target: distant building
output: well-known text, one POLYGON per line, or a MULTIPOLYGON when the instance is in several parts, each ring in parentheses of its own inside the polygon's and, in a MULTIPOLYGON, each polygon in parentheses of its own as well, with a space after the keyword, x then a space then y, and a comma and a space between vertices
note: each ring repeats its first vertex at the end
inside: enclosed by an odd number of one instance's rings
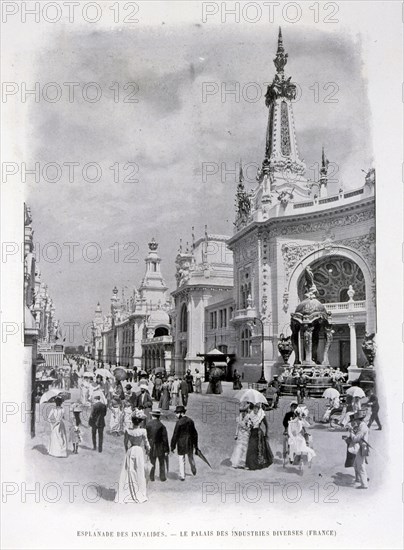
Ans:
POLYGON ((151 369, 160 367, 169 373, 172 369, 172 354, 173 344, 171 320, 169 314, 172 304, 167 287, 161 272, 161 259, 157 252, 158 244, 153 238, 149 244, 149 251, 145 261, 146 267, 145 274, 139 288, 134 288, 128 298, 123 288, 120 298, 118 289, 114 287, 111 299, 110 313, 101 321, 101 308, 98 303, 93 324, 92 356, 98 361, 125 366, 151 369))
POLYGON ((30 208, 24 205, 24 349, 25 353, 24 364, 29 371, 27 390, 27 401, 31 406, 31 420, 28 424, 32 438, 35 434, 35 407, 36 387, 35 382, 38 365, 53 367, 63 365, 64 354, 59 322, 55 316, 55 309, 46 284, 42 282, 41 275, 35 256, 31 212, 30 208))

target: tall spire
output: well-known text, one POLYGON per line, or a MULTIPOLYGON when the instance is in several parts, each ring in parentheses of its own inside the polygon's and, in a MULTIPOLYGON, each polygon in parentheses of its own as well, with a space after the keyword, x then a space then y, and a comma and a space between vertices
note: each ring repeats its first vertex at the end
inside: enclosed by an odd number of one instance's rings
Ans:
POLYGON ((282 34, 281 27, 279 27, 278 40, 278 47, 275 59, 273 61, 277 70, 277 73, 281 73, 281 75, 284 71, 284 68, 287 63, 288 54, 283 52, 285 52, 283 45, 283 39, 282 34))

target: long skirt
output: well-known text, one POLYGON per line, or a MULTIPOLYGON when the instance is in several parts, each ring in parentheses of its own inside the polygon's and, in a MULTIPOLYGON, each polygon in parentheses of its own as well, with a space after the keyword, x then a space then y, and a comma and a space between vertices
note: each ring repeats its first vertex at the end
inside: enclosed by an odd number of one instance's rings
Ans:
POLYGON ((123 415, 121 409, 118 407, 112 407, 111 409, 110 424, 110 431, 116 433, 122 431, 122 425, 123 415))
POLYGON ((266 438, 260 428, 253 428, 251 431, 248 446, 246 460, 246 467, 251 470, 255 470, 269 467, 273 461, 273 454, 266 438))
POLYGON ((163 389, 161 393, 161 395, 159 405, 160 409, 165 410, 169 410, 170 400, 170 394, 168 390, 169 389, 163 389))
POLYGON ((62 419, 61 421, 56 423, 52 425, 48 450, 49 455, 56 457, 67 457, 67 437, 65 425, 62 419))
POLYGON ((201 378, 197 378, 195 382, 195 392, 197 393, 201 393, 202 391, 202 382, 201 378))
POLYGON ((122 504, 127 503, 142 503, 148 501, 147 494, 145 464, 145 458, 143 449, 139 446, 132 446, 126 453, 120 476, 118 493, 116 497, 116 501, 122 504))
POLYGON ((246 459, 249 440, 249 430, 242 430, 240 429, 236 443, 234 447, 232 455, 230 459, 233 468, 244 468, 246 465, 246 459))

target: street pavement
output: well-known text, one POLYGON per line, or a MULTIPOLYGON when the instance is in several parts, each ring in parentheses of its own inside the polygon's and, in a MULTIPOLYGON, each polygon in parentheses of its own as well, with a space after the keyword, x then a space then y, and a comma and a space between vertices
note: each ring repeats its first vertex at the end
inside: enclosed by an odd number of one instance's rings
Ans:
MULTIPOLYGON (((288 464, 284 467, 282 455, 283 443, 282 417, 289 409, 292 398, 281 397, 278 409, 267 412, 271 434, 270 443, 275 459, 271 467, 258 471, 251 471, 232 468, 229 460, 233 449, 235 429, 239 403, 233 397, 235 392, 230 383, 224 383, 223 395, 190 394, 186 414, 193 419, 199 434, 199 447, 210 463, 211 468, 196 456, 197 476, 192 476, 188 463, 185 483, 180 481, 178 475, 178 456, 170 453, 168 480, 162 483, 156 475, 156 481, 148 483, 148 501, 135 509, 139 513, 160 512, 162 508, 173 509, 177 506, 198 507, 207 511, 215 510, 219 506, 242 509, 243 505, 253 506, 276 505, 278 509, 298 503, 307 507, 312 505, 360 502, 364 495, 373 494, 382 482, 382 468, 381 453, 384 431, 376 431, 375 426, 371 428, 370 443, 374 448, 369 458, 368 473, 371 483, 367 491, 357 490, 353 484, 354 478, 353 468, 345 468, 346 444, 341 437, 348 432, 341 430, 330 431, 327 426, 317 422, 311 430, 316 455, 310 469, 306 465, 302 473, 296 466, 288 464)), ((79 448, 79 455, 72 454, 72 447, 69 442, 68 458, 57 458, 47 455, 50 428, 45 420, 46 412, 52 405, 48 404, 37 408, 36 436, 27 445, 27 483, 39 482, 43 488, 47 483, 48 499, 57 498, 57 490, 52 492, 53 485, 62 487, 61 502, 81 501, 112 510, 119 506, 114 500, 124 457, 123 437, 109 434, 109 411, 104 436, 104 449, 102 453, 92 450, 91 430, 88 426, 89 409, 82 414, 83 424, 83 440, 79 448)), ((323 399, 305 399, 313 419, 319 421, 323 415, 325 404, 323 399)), ((162 418, 171 439, 176 420, 172 407, 170 411, 164 411, 162 418)), ((78 390, 72 389, 72 402, 78 398, 78 390)), ((65 407, 68 412, 71 402, 66 402, 65 407)), ((203 392, 207 389, 204 383, 203 392)))

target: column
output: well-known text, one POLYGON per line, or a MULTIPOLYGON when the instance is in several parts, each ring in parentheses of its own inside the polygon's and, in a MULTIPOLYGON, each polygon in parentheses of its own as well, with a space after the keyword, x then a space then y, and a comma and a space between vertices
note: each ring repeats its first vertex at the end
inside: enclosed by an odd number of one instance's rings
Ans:
POLYGON ((350 331, 350 366, 353 367, 357 367, 357 350, 356 333, 356 329, 355 325, 354 318, 353 316, 349 316, 348 319, 348 323, 350 331))

